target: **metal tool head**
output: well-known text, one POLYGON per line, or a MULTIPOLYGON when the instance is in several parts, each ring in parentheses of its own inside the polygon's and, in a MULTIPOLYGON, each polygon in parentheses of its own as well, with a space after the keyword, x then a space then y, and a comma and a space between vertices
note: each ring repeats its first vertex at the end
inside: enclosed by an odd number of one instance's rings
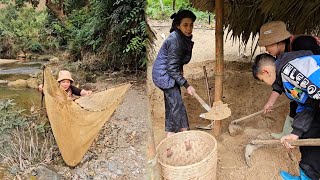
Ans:
POLYGON ((229 132, 231 136, 234 136, 241 133, 242 131, 243 133, 243 129, 242 126, 235 124, 230 124, 228 127, 229 132))
POLYGON ((248 144, 247 146, 246 144, 245 151, 245 159, 246 163, 250 168, 251 164, 250 159, 254 151, 259 148, 263 146, 264 145, 258 145, 248 144))

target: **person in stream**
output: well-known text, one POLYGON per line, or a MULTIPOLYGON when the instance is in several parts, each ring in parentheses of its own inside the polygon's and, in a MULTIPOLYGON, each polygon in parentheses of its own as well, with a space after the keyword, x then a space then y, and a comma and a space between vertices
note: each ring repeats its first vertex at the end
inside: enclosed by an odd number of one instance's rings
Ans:
MULTIPOLYGON (((152 78, 155 85, 163 91, 165 104, 165 130, 168 137, 173 134, 181 131, 185 131, 189 130, 189 124, 186 109, 182 99, 180 87, 185 87, 189 95, 193 95, 195 90, 187 81, 183 75, 183 66, 190 62, 194 43, 192 40, 192 36, 193 28, 196 17, 192 11, 188 10, 180 10, 171 16, 172 24, 169 35, 162 45, 154 62, 152 69, 152 78)), ((190 143, 186 141, 186 149, 191 149, 190 143)), ((167 154, 169 157, 172 153, 170 149, 169 148, 167 154)))
MULTIPOLYGON (((287 31, 285 23, 281 21, 271 21, 261 26, 260 31, 260 35, 258 45, 262 47, 265 47, 267 52, 272 56, 277 57, 283 53, 288 52, 303 50, 311 50, 315 54, 320 54, 319 39, 320 38, 307 35, 293 35, 287 31)), ((289 134, 292 130, 291 126, 293 122, 293 118, 294 118, 296 114, 296 110, 298 106, 295 101, 290 101, 290 112, 287 116, 281 133, 271 133, 271 136, 276 139, 279 139, 285 135, 289 134)), ((267 102, 264 107, 264 113, 272 112, 271 109, 282 92, 276 91, 274 88, 267 102)))
MULTIPOLYGON (((288 140, 292 140, 314 138, 320 138, 320 110, 319 106, 320 94, 320 55, 312 55, 312 51, 297 51, 293 52, 283 53, 276 59, 271 55, 265 53, 256 56, 255 61, 252 67, 253 77, 271 86, 278 92, 284 92, 289 99, 295 101, 298 105, 292 126, 293 129, 290 134, 283 136, 280 140, 287 149, 295 148, 289 144, 288 140)), ((320 146, 300 146, 301 160, 299 164, 300 170, 300 176, 294 176, 289 173, 284 171, 280 171, 280 176, 285 180, 319 180, 320 176, 320 146)))

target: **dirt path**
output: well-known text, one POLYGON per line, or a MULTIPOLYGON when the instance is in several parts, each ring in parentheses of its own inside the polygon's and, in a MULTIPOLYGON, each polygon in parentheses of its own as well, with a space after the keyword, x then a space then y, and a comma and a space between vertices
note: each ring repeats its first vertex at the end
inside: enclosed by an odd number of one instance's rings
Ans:
POLYGON ((140 180, 145 176, 146 148, 146 139, 145 134, 147 130, 146 125, 148 115, 147 114, 148 110, 147 97, 144 84, 139 83, 134 85, 126 94, 123 101, 111 118, 104 126, 100 132, 94 143, 93 143, 80 164, 74 169, 66 167, 56 167, 59 171, 59 173, 63 172, 65 179, 88 179, 103 180, 107 179, 140 180))
MULTIPOLYGON (((270 132, 280 132, 286 115, 288 111, 288 104, 278 108, 268 115, 256 116, 246 123, 240 124, 244 128, 244 132, 234 137, 230 136, 228 132, 228 126, 231 121, 261 110, 268 98, 271 92, 271 88, 254 80, 251 74, 249 59, 241 57, 237 54, 239 46, 227 40, 225 47, 225 60, 230 61, 234 60, 237 62, 226 62, 225 70, 223 102, 230 104, 232 116, 222 121, 222 135, 216 138, 218 142, 218 155, 217 180, 232 180, 236 179, 243 180, 254 180, 259 179, 263 180, 280 179, 279 174, 279 169, 287 170, 292 173, 297 174, 298 170, 299 153, 297 149, 289 152, 282 147, 266 147, 256 150, 251 160, 252 164, 250 168, 246 166, 244 158, 244 149, 250 140, 255 139, 269 139, 270 132)), ((214 30, 194 29, 194 39, 195 44, 192 59, 185 69, 185 75, 189 82, 197 91, 199 95, 207 102, 208 101, 202 67, 206 66, 208 71, 210 88, 211 94, 214 95, 214 79, 213 75, 214 71, 214 35, 214 30)), ((151 78, 151 67, 148 68, 148 80, 150 103, 154 127, 155 141, 157 145, 165 137, 164 126, 164 111, 163 96, 162 92, 153 85, 151 78)), ((191 130, 198 130, 195 125, 208 125, 209 121, 200 119, 199 115, 205 111, 195 99, 187 94, 184 88, 182 88, 182 93, 187 110, 191 130)), ((161 26, 154 22, 154 29, 157 33, 158 38, 154 51, 158 50, 163 41, 160 35, 168 31, 169 27, 161 26)), ((281 97, 278 102, 285 100, 285 97, 281 97)), ((212 130, 205 131, 212 134, 212 130)))
MULTIPOLYGON (((78 72, 72 71, 74 77, 81 86, 80 88, 89 89, 98 92, 119 84, 130 82, 133 83, 132 87, 125 93, 124 98, 111 117, 104 125, 80 163, 74 168, 69 167, 65 164, 55 143, 53 146, 54 152, 50 163, 41 165, 37 164, 26 169, 20 174, 23 179, 30 179, 35 176, 39 179, 48 179, 85 180, 90 179, 97 180, 116 179, 125 180, 129 179, 136 180, 144 179, 146 172, 146 141, 148 110, 148 100, 146 90, 145 74, 133 75, 124 75, 120 73, 105 74, 98 78, 96 83, 86 83, 84 79, 84 73, 80 71, 78 72)), ((64 67, 63 63, 50 67, 56 72, 64 67)), ((6 179, 13 179, 16 174, 6 170, 6 179)), ((70 63, 69 66, 78 67, 74 64, 70 63)), ((2 179, 1 172, 0 170, 0 179, 2 179)), ((4 60, 3 61, 8 62, 11 60, 4 60)))

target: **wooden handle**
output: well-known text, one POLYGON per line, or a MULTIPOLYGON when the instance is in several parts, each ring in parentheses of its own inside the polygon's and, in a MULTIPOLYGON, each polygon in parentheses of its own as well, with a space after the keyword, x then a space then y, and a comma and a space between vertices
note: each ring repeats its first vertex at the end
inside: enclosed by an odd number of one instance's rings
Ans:
POLYGON ((203 66, 203 70, 204 74, 206 87, 207 90, 208 102, 210 106, 212 104, 211 100, 211 96, 210 91, 208 80, 206 68, 206 66, 203 66))
MULTIPOLYGON (((296 140, 288 141, 290 145, 297 146, 320 146, 320 139, 298 139, 300 140, 296 140)), ((259 145, 277 145, 281 144, 280 140, 252 140, 250 144, 259 145)))
POLYGON ((210 106, 205 103, 198 95, 195 91, 193 94, 193 95, 199 102, 202 106, 203 108, 204 106, 204 110, 205 108, 208 112, 209 111, 211 110, 210 106))
MULTIPOLYGON (((263 110, 256 112, 247 116, 237 119, 231 122, 231 124, 236 124, 241 121, 243 121, 252 117, 253 117, 261 114, 265 111, 263 110)), ((289 101, 286 101, 282 102, 272 107, 272 109, 278 108, 279 107, 287 103, 289 101)))

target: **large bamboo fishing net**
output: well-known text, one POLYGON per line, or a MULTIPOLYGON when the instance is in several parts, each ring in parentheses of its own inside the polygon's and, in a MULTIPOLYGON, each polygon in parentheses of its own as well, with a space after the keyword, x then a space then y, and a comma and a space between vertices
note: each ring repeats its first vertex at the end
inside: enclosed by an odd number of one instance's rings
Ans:
POLYGON ((66 164, 70 166, 76 166, 80 161, 98 134, 99 131, 107 120, 108 120, 122 100, 125 93, 130 88, 131 84, 125 84, 100 92, 92 94, 88 96, 81 97, 75 101, 68 97, 65 91, 59 89, 57 81, 53 76, 49 68, 45 68, 44 73, 44 87, 45 101, 47 112, 54 136, 62 156, 66 164))

